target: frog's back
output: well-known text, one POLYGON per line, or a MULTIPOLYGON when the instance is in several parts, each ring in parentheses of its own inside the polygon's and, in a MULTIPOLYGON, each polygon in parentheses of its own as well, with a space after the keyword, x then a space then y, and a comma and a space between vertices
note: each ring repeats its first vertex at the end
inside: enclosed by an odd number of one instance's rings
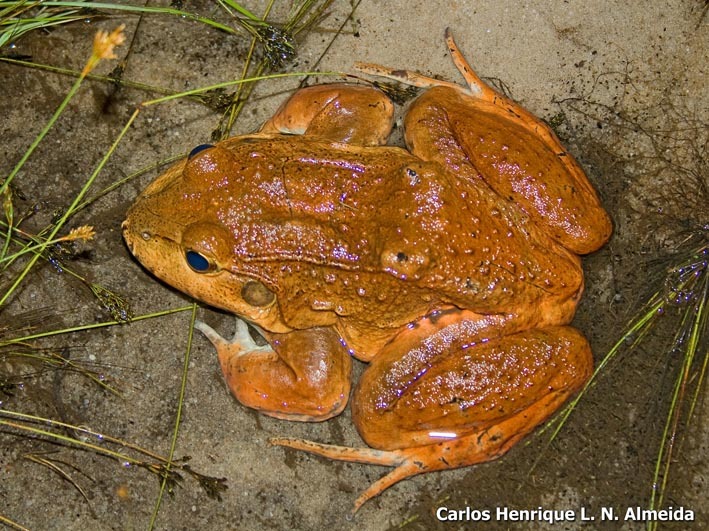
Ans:
MULTIPOLYGON (((535 227, 516 206, 501 199, 490 190, 459 181, 436 163, 421 161, 404 150, 392 147, 370 148, 318 142, 310 139, 276 136, 270 139, 242 137, 224 142, 236 161, 227 196, 216 213, 234 236, 234 266, 246 273, 261 272, 262 280, 275 289, 284 270, 294 277, 303 276, 302 282, 288 284, 304 291, 306 285, 327 294, 328 288, 313 282, 313 276, 322 276, 324 284, 342 284, 338 289, 351 291, 351 306, 366 310, 361 293, 375 289, 380 301, 401 306, 403 298, 417 297, 425 307, 448 303, 480 311, 514 311, 515 301, 525 304, 564 292, 572 293, 580 289, 582 278, 577 259, 535 227)), ((354 313, 342 307, 344 314, 354 313)))

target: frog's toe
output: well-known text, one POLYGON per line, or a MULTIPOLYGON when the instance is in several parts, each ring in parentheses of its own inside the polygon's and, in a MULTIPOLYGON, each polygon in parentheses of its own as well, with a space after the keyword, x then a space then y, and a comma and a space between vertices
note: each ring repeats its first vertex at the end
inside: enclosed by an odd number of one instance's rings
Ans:
POLYGON ((495 91, 484 82, 475 72, 467 61, 455 42, 450 28, 446 28, 445 33, 445 40, 455 66, 464 78, 472 95, 481 97, 485 99, 492 100, 496 95, 495 91))
POLYGON ((235 318, 235 330, 233 335, 230 340, 224 337, 204 322, 199 320, 195 320, 195 328, 202 332, 213 345, 221 358, 222 356, 243 355, 252 352, 272 352, 270 345, 257 345, 249 332, 248 325, 241 319, 235 318))
POLYGON ((396 69, 373 63, 359 62, 355 62, 354 67, 360 72, 376 77, 381 77, 419 88, 429 88, 439 86, 445 86, 459 90, 466 91, 465 87, 457 84, 425 76, 417 72, 403 69, 396 69))
POLYGON ((327 444, 319 443, 312 441, 300 439, 284 437, 274 437, 269 439, 269 442, 274 445, 286 447, 307 452, 334 460, 386 466, 398 466, 403 460, 402 451, 396 450, 389 451, 370 448, 356 448, 327 444))
POLYGON ((385 466, 397 467, 368 487, 356 500, 353 507, 352 514, 356 513, 362 505, 372 498, 377 496, 394 484, 411 476, 427 471, 427 465, 415 458, 415 449, 398 450, 388 451, 369 448, 354 448, 335 445, 323 444, 306 440, 281 437, 268 439, 271 444, 308 452, 323 457, 335 460, 385 466))

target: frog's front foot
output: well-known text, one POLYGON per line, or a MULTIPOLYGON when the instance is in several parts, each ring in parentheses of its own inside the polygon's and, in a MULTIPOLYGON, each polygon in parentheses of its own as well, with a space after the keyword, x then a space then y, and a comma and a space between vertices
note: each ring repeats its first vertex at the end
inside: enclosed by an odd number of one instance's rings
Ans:
POLYGON ((238 356, 247 354, 253 352, 268 352, 273 350, 267 345, 258 346, 249 332, 247 323, 238 317, 235 320, 235 332, 230 340, 225 338, 204 322, 199 320, 195 320, 195 328, 202 332, 213 345, 217 351, 221 363, 223 358, 227 359, 232 356, 238 356))
POLYGON ((247 323, 236 317, 236 329, 232 339, 226 339, 205 323, 197 321, 194 326, 207 336, 217 350, 220 365, 227 384, 234 395, 243 404, 277 418, 300 421, 322 421, 339 414, 345 407, 349 397, 351 361, 334 330, 324 327, 301 330, 280 334, 261 332, 268 344, 259 346, 250 335, 247 323))

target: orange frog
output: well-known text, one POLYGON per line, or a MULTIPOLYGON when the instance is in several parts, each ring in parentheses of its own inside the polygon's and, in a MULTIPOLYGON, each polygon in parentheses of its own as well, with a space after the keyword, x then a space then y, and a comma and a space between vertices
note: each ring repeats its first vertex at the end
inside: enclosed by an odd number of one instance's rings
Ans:
POLYGON ((447 41, 452 57, 468 84, 467 88, 402 71, 361 64, 360 69, 427 88, 409 108, 405 121, 407 150, 384 145, 392 126, 393 104, 375 88, 345 84, 320 85, 298 90, 259 132, 200 147, 153 182, 131 207, 122 228, 130 250, 147 269, 182 292, 238 315, 235 337, 227 341, 202 322, 198 326, 215 345, 226 381, 239 402, 276 418, 321 422, 342 412, 350 398, 351 356, 369 364, 351 396, 352 417, 368 448, 349 448, 285 438, 271 442, 336 459, 396 467, 357 498, 355 509, 399 480, 419 473, 467 466, 499 457, 554 412, 589 379, 594 360, 583 334, 569 326, 584 287, 579 255, 595 251, 609 238, 612 224, 582 170, 545 123, 481 81, 464 60, 448 32, 447 41), (256 345, 248 331, 247 322, 266 338, 266 346, 256 345))

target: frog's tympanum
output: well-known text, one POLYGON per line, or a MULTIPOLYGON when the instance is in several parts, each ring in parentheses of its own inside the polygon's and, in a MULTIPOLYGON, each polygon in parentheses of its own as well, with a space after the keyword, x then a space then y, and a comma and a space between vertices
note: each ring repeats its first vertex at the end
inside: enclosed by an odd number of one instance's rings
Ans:
POLYGON ((227 385, 242 404, 283 420, 322 421, 339 414, 350 400, 353 422, 370 448, 348 448, 280 437, 271 442, 336 459, 396 467, 359 496, 355 508, 398 481, 419 473, 466 466, 497 458, 547 418, 590 378, 593 357, 586 339, 570 323, 584 286, 579 256, 599 249, 611 233, 611 222, 583 171, 544 122, 482 82, 464 60, 448 34, 448 48, 469 86, 463 87, 414 74, 363 64, 360 69, 427 88, 411 105, 405 119, 406 150, 385 145, 392 124, 393 104, 379 89, 347 84, 320 85, 298 90, 258 132, 195 148, 188 158, 165 172, 142 193, 129 212, 122 229, 131 252, 156 276, 193 297, 238 315, 236 336, 227 341, 203 323, 198 326, 215 345, 227 385), (369 364, 350 397, 350 373, 352 356, 369 364), (251 337, 246 322, 263 335, 268 344, 259 346, 251 337))

